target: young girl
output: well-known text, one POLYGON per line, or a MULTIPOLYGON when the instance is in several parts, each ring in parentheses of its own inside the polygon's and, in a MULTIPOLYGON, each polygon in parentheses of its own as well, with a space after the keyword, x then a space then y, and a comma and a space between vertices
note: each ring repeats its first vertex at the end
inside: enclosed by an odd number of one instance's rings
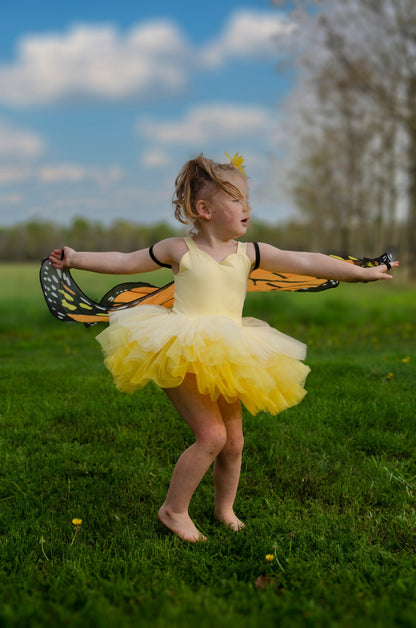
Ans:
POLYGON ((191 542, 204 539, 187 512, 194 491, 213 462, 214 496, 215 502, 214 517, 236 531, 245 526, 234 512, 233 507, 239 481, 243 443, 241 401, 253 415, 262 409, 275 414, 300 402, 305 394, 303 387, 309 368, 301 361, 305 355, 305 346, 256 319, 241 317, 249 273, 256 267, 275 272, 292 273, 349 282, 365 282, 391 278, 385 265, 363 268, 321 254, 284 251, 264 243, 243 243, 235 241, 246 233, 250 212, 247 177, 231 164, 215 163, 202 155, 187 162, 177 178, 174 202, 176 219, 192 226, 189 238, 174 237, 159 242, 152 247, 127 254, 115 252, 78 252, 68 247, 53 250, 49 258, 57 269, 75 268, 104 273, 124 274, 146 272, 165 266, 172 268, 175 278, 175 298, 172 310, 152 305, 143 305, 110 314, 110 324, 98 337, 106 357, 105 362, 120 390, 131 392, 152 380, 160 386, 193 432, 196 440, 180 457, 175 466, 166 498, 158 513, 161 522, 181 538, 191 542))

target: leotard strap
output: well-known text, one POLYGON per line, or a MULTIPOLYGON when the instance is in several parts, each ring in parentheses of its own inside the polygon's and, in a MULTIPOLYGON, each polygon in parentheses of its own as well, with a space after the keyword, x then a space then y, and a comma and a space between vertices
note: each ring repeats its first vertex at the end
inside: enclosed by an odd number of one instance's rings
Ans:
POLYGON ((153 246, 155 245, 152 245, 149 249, 149 254, 152 260, 157 264, 162 267, 171 268, 171 265, 163 263, 162 262, 158 260, 153 251, 153 246))
POLYGON ((255 265, 254 263, 253 271, 259 268, 260 262, 260 251, 259 246, 257 242, 253 242, 253 243, 255 250, 255 265))

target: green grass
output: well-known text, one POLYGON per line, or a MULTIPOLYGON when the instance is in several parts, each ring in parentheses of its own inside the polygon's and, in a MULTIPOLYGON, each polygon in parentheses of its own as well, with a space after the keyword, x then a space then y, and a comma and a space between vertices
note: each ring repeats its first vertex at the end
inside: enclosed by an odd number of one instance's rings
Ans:
MULTIPOLYGON (((416 371, 416 292, 402 283, 346 286, 320 294, 249 295, 245 314, 261 317, 309 344, 308 364, 313 368, 306 384, 309 392, 303 403, 277 417, 245 415, 246 445, 236 510, 248 527, 236 535, 211 522, 213 505, 211 476, 207 475, 193 498, 191 513, 209 540, 192 546, 173 537, 157 522, 156 510, 163 501, 175 460, 192 438, 161 392, 151 386, 129 397, 116 391, 104 367, 95 335, 99 329, 56 322, 44 306, 34 266, 0 266, 0 352, 0 625, 7 627, 67 626, 128 627, 283 626, 414 626, 416 622, 416 485, 414 387, 416 371), (83 521, 78 533, 72 523, 73 517, 83 521), (273 562, 267 563, 265 554, 275 554, 273 562)), ((98 297, 114 283, 114 278, 83 275, 78 276, 86 292, 98 297)))

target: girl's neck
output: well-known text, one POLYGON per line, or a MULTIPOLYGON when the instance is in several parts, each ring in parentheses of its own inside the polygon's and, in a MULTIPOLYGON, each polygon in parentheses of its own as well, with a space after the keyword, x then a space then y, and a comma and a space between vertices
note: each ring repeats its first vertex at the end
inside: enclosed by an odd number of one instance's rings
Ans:
POLYGON ((192 236, 196 243, 200 244, 204 247, 212 249, 221 248, 223 249, 229 247, 235 246, 236 242, 234 237, 229 237, 229 235, 224 234, 220 234, 211 229, 203 228, 198 230, 198 232, 192 236))

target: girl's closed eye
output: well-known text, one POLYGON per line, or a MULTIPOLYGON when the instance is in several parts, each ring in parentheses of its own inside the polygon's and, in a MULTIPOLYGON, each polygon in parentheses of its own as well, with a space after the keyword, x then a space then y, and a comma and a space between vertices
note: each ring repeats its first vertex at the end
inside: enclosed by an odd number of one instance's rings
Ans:
POLYGON ((250 205, 248 199, 240 198, 233 198, 233 202, 241 204, 244 207, 250 207, 250 205))

